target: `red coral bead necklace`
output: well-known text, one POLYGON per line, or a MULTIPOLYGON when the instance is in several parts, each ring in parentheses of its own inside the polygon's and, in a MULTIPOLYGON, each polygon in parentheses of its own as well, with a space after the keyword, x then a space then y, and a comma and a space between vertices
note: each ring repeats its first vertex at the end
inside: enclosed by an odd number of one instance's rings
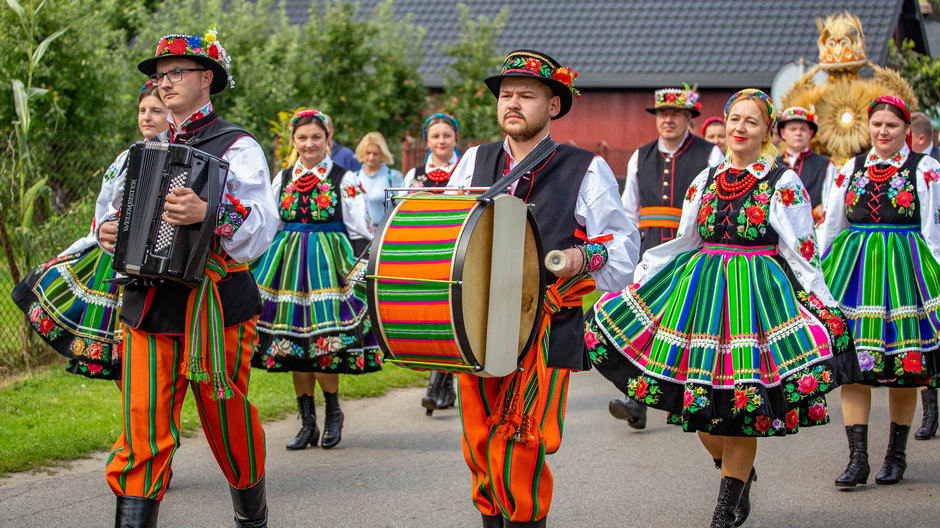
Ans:
POLYGON ((867 173, 870 180, 876 183, 883 183, 891 179, 897 174, 898 170, 897 166, 889 165, 883 168, 882 164, 868 166, 867 173))
POLYGON ((747 176, 738 181, 731 183, 727 182, 726 174, 732 173, 736 175, 742 171, 735 169, 730 169, 730 170, 719 174, 716 179, 717 185, 716 193, 721 200, 728 201, 732 201, 740 197, 749 192, 758 179, 748 171, 747 176))

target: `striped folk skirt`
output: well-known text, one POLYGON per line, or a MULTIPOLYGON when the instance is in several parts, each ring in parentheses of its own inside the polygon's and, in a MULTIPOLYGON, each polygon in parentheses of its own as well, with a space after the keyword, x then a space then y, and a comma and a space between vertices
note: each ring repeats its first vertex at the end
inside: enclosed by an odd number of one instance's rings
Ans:
POLYGON ((836 238, 823 263, 826 282, 849 322, 865 383, 880 386, 903 387, 928 385, 937 387, 940 378, 936 375, 939 362, 937 349, 940 344, 940 265, 930 253, 918 226, 854 224, 836 238))
POLYGON ((587 318, 586 339, 590 355, 598 370, 629 397, 643 404, 669 412, 668 421, 688 431, 702 431, 725 436, 779 436, 796 433, 800 427, 824 424, 830 421, 824 395, 839 385, 861 379, 846 322, 837 309, 827 308, 813 295, 794 289, 772 246, 756 247, 714 245, 681 254, 642 286, 633 285, 621 292, 602 297, 587 318))
POLYGON ((252 360, 253 366, 271 371, 291 371, 360 374, 380 370, 382 359, 372 333, 365 302, 366 296, 364 283, 347 283, 345 278, 355 264, 355 256, 341 221, 319 224, 286 224, 285 229, 277 233, 271 246, 265 254, 252 264, 252 272, 258 284, 264 309, 258 320, 259 346, 252 360))
POLYGON ((67 371, 91 378, 106 379, 120 379, 121 371, 120 331, 116 332, 120 304, 121 288, 105 280, 113 279, 112 258, 96 245, 81 252, 60 257, 36 268, 12 291, 12 298, 25 313, 34 330, 58 352, 69 359, 67 371))

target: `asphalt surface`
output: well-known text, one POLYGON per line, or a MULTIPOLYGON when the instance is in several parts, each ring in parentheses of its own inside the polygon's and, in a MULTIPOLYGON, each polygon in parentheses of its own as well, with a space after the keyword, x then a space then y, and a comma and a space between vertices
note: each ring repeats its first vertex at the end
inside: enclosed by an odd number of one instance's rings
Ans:
MULTIPOLYGON (((406 389, 377 398, 342 403, 347 417, 342 444, 333 450, 313 449, 289 452, 282 446, 296 433, 300 423, 293 417, 267 425, 267 488, 271 527, 480 527, 480 518, 469 499, 469 474, 461 459, 459 419, 455 410, 438 411, 428 419, 419 405, 422 389, 406 389)), ((568 416, 562 449, 548 459, 555 476, 555 494, 548 525, 558 527, 708 526, 721 478, 695 436, 664 424, 665 414, 652 410, 647 430, 635 431, 607 414, 607 400, 615 395, 613 387, 595 372, 574 374, 568 401, 568 416)), ((886 391, 874 391, 870 449, 873 468, 870 484, 850 492, 837 491, 831 483, 845 466, 847 451, 836 394, 829 399, 834 421, 826 426, 807 429, 793 437, 759 440, 757 464, 758 478, 752 489, 753 510, 745 527, 940 527, 940 439, 909 442, 907 472, 901 485, 875 486, 873 480, 882 460, 887 438, 886 391)), ((51 473, 18 474, 0 481, 0 528, 113 527, 114 498, 104 479, 105 452, 51 473)), ((161 506, 159 527, 233 527, 228 487, 202 436, 185 439, 175 458, 173 484, 161 506)))

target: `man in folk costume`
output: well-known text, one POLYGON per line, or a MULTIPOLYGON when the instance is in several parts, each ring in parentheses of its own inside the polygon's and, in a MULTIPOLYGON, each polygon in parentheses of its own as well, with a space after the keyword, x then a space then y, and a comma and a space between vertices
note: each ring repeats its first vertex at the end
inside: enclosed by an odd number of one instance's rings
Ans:
POLYGON ((827 198, 829 189, 835 181, 838 170, 830 159, 814 152, 809 145, 818 130, 817 117, 813 106, 808 109, 801 107, 791 107, 784 110, 777 122, 777 129, 786 146, 785 151, 776 158, 779 163, 784 163, 800 176, 805 189, 809 193, 814 220, 818 221, 821 217, 823 208, 827 198))
MULTIPOLYGON (((667 88, 654 91, 654 106, 645 110, 654 115, 659 137, 636 150, 629 159, 622 200, 627 215, 639 227, 642 240, 641 253, 675 237, 686 192, 693 179, 705 168, 718 165, 723 157, 721 150, 715 145, 689 132, 689 123, 700 114, 699 94, 687 85, 682 88, 667 88)), ((629 398, 609 400, 608 410, 614 417, 626 420, 631 427, 644 430, 646 423, 647 407, 629 398)))
POLYGON ((500 74, 483 81, 497 98, 497 116, 506 139, 469 149, 453 173, 449 186, 491 187, 519 163, 535 161, 534 168, 509 186, 509 192, 529 203, 540 231, 544 251, 564 249, 569 265, 549 281, 538 337, 522 357, 521 369, 504 378, 486 378, 460 373, 459 388, 465 459, 472 473, 472 499, 481 513, 484 527, 545 526, 553 489, 553 478, 544 457, 560 447, 569 372, 591 368, 584 341, 581 297, 596 287, 606 291, 619 291, 628 284, 638 255, 639 233, 623 212, 613 174, 606 161, 590 152, 550 141, 550 121, 564 116, 571 107, 572 95, 579 95, 571 83, 577 75, 542 52, 520 49, 508 54, 500 74))
MULTIPOLYGON (((187 388, 191 387, 209 445, 230 485, 237 527, 262 527, 268 525, 264 482, 265 436, 256 409, 246 397, 251 355, 257 342, 255 323, 260 310, 260 296, 245 262, 261 256, 272 241, 277 224, 276 206, 270 191, 268 167, 261 145, 246 131, 221 120, 214 111, 209 97, 230 85, 230 58, 220 43, 213 27, 204 36, 170 35, 160 40, 154 57, 142 61, 137 67, 158 86, 160 96, 170 111, 170 129, 156 139, 191 146, 230 162, 223 204, 212 216, 218 219, 204 283, 196 289, 173 281, 138 281, 125 287, 120 321, 126 323, 123 374, 123 429, 107 462, 107 481, 117 496, 116 527, 154 527, 171 471, 172 456, 179 445, 180 410, 187 388)), ((207 205, 189 188, 172 188, 166 199, 163 217, 171 225, 188 225, 204 221, 207 205)), ((114 250, 116 222, 102 222, 98 235, 100 245, 109 252, 114 250)))

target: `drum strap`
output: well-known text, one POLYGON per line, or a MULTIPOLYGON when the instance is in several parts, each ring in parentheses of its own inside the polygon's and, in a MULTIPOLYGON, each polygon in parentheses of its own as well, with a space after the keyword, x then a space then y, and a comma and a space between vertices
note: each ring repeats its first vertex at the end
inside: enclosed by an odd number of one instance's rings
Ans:
POLYGON ((536 340, 531 348, 523 358, 518 371, 501 379, 499 396, 496 401, 496 407, 488 419, 488 424, 496 429, 496 433, 525 445, 537 444, 541 438, 540 427, 548 401, 548 397, 542 397, 549 387, 551 374, 547 365, 552 315, 565 308, 581 306, 582 298, 595 289, 595 281, 588 273, 569 278, 560 277, 546 292, 536 340))
POLYGON ((507 188, 551 155, 557 146, 557 143, 552 140, 550 136, 546 136, 543 140, 538 143, 534 149, 507 174, 493 184, 487 191, 480 195, 479 200, 486 202, 490 201, 498 195, 505 192, 507 188))

